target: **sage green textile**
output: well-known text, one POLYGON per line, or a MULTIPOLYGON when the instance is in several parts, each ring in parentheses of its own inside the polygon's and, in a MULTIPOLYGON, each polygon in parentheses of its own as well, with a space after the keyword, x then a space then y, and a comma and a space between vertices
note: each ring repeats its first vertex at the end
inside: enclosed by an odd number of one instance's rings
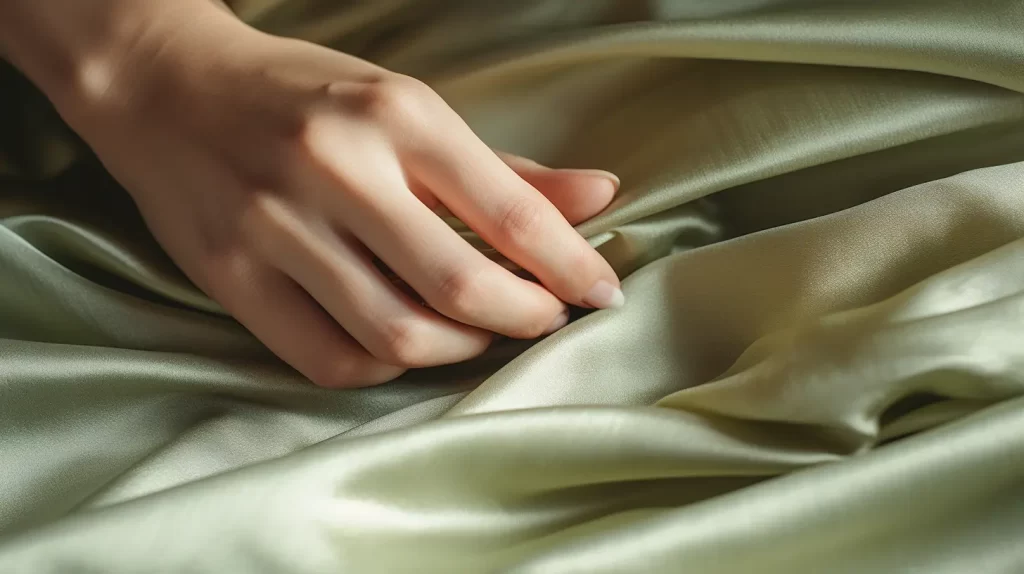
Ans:
POLYGON ((471 363, 410 373, 398 382, 354 392, 316 389, 280 363, 180 275, 149 236, 127 198, 24 81, 8 69, 0 82, 0 531, 0 573, 651 572, 682 573, 1024 573, 1024 4, 1019 0, 623 0, 411 1, 244 0, 233 5, 240 16, 265 30, 320 42, 429 81, 489 144, 557 166, 605 168, 620 174, 624 186, 609 210, 579 228, 625 278, 626 307, 589 314, 538 344, 505 342, 471 363))

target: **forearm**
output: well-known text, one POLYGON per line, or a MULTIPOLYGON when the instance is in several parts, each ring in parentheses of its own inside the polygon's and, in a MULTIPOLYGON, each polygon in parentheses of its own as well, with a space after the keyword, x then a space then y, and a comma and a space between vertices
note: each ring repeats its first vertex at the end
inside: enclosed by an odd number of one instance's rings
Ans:
POLYGON ((3 0, 0 4, 0 55, 18 68, 50 98, 59 109, 106 97, 122 71, 148 56, 145 52, 159 50, 162 35, 169 36, 179 32, 194 20, 207 18, 213 7, 225 8, 221 0, 3 0))

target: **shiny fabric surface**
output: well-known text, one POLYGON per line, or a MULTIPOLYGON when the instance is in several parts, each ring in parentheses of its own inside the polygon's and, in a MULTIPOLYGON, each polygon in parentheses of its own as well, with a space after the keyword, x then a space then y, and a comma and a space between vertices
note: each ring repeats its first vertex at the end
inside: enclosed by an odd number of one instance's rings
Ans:
POLYGON ((321 390, 299 379, 181 276, 146 232, 130 202, 24 81, 6 69, 0 86, 0 573, 641 572, 733 573, 1024 572, 1024 4, 1017 0, 717 0, 526 0, 499 2, 440 0, 242 0, 233 9, 257 27, 330 45, 430 82, 489 144, 557 166, 605 168, 620 174, 624 186, 610 209, 579 228, 625 278, 626 307, 589 314, 538 344, 504 342, 471 363, 415 372, 392 384, 356 391, 321 390))

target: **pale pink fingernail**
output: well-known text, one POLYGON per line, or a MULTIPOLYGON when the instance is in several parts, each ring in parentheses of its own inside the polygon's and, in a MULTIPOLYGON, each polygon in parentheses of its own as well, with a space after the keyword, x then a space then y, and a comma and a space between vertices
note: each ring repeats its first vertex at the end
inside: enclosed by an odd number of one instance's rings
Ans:
POLYGON ((624 305, 624 295, 621 289, 602 279, 596 282, 584 298, 583 302, 598 309, 617 308, 624 305))
POLYGON ((567 325, 569 321, 569 313, 567 309, 558 316, 555 319, 551 324, 544 332, 545 335, 553 333, 561 329, 567 325))
POLYGON ((603 170, 589 169, 574 169, 570 170, 566 170, 579 174, 594 177, 599 177, 605 179, 611 183, 615 191, 617 191, 621 184, 620 179, 615 174, 603 170))

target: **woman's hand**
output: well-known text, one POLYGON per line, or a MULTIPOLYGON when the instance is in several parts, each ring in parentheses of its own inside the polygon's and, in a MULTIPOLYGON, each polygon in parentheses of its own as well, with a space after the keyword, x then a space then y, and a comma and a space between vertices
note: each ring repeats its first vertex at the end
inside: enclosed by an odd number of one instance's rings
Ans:
POLYGON ((139 25, 127 51, 76 69, 79 96, 58 106, 136 202, 155 237, 190 278, 282 358, 321 386, 360 386, 387 381, 408 368, 459 362, 483 353, 493 333, 531 339, 561 327, 567 320, 566 304, 600 308, 621 305, 622 297, 614 271, 571 226, 605 208, 618 184, 609 173, 550 170, 523 159, 495 154, 427 85, 340 53, 304 42, 269 36, 250 28, 219 9, 193 9, 153 14, 159 25, 139 25), (436 214, 443 205, 493 247, 538 278, 542 286, 517 277, 470 246, 436 214), (425 301, 425 306, 388 280, 376 264, 384 263, 425 301))

